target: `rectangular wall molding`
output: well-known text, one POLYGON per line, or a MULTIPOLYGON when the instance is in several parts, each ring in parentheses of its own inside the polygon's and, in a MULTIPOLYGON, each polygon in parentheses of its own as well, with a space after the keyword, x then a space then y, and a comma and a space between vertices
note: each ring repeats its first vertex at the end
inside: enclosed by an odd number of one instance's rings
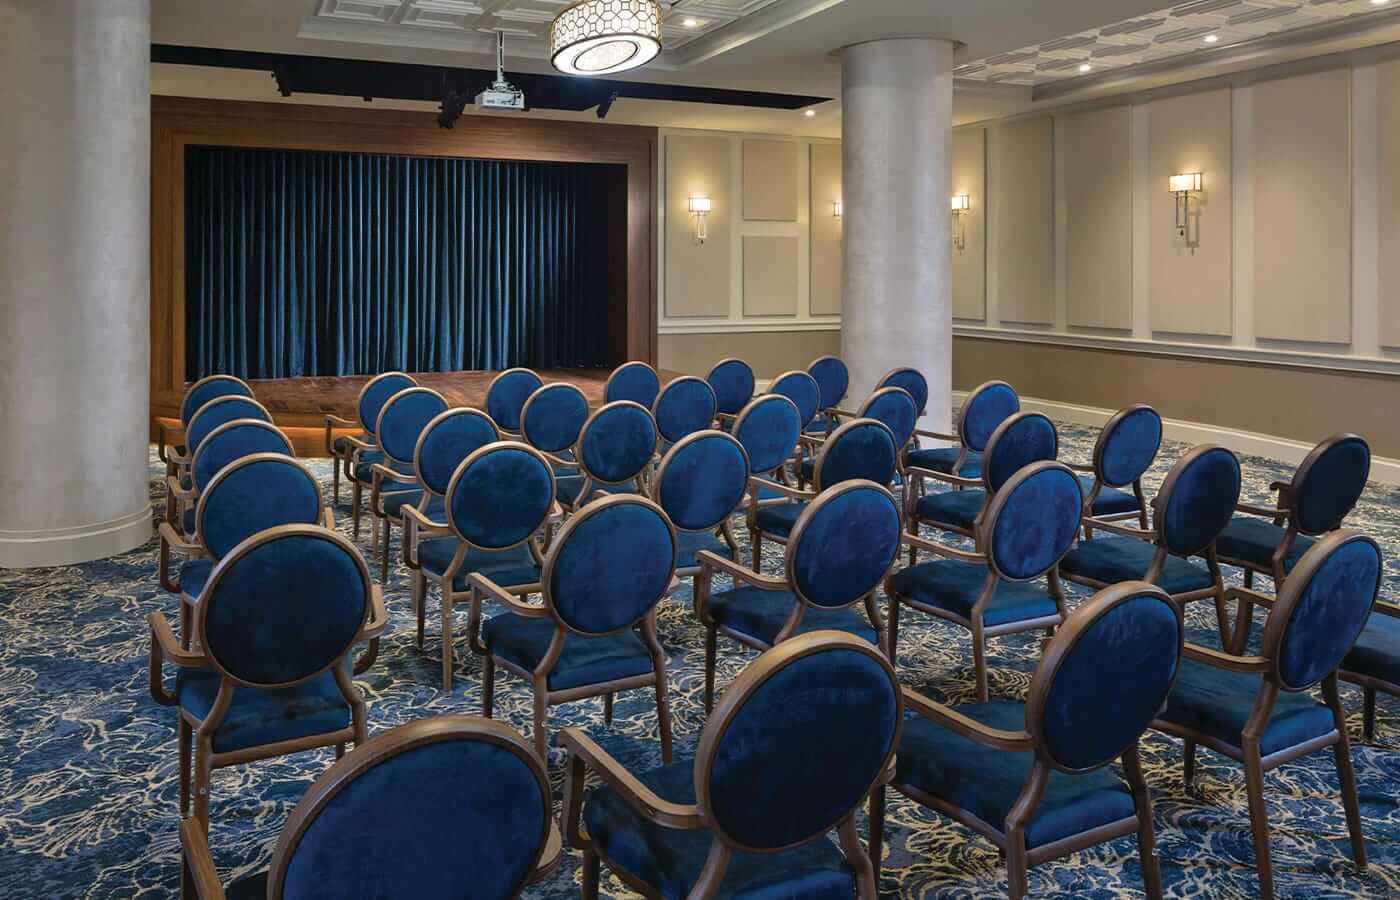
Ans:
POLYGON ((1067 212, 1065 253, 1066 277, 1066 321, 1070 326, 1128 330, 1132 328, 1133 252, 1133 192, 1130 106, 1122 105, 1064 116, 1065 203, 1067 212))

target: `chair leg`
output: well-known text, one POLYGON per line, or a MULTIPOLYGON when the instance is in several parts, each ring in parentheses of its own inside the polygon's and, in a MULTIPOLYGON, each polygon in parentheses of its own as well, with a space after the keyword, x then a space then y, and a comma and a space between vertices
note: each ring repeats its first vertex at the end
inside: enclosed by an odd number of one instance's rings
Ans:
POLYGON ((972 646, 978 702, 988 702, 989 694, 988 676, 985 657, 985 639, 980 623, 974 622, 972 633, 972 646))
POLYGON ((611 726, 613 719, 613 714, 614 694, 610 693, 604 696, 604 718, 605 724, 611 726))
POLYGON ((662 748, 663 762, 669 764, 672 760, 672 732, 667 683, 663 669, 659 674, 656 684, 656 701, 660 739, 662 748))
POLYGON ((882 862, 885 812, 886 802, 886 786, 878 783, 870 795, 869 804, 868 827, 869 837, 867 845, 876 883, 879 884, 882 862))
POLYGON ((1364 838, 1361 828, 1360 811, 1345 715, 1341 705, 1337 687, 1337 676, 1335 671, 1324 680, 1322 687, 1324 697, 1333 713, 1335 726, 1339 736, 1333 750, 1352 847, 1353 857, 1359 869, 1366 869, 1367 861, 1364 838))
POLYGON ((589 850, 584 853, 581 892, 582 900, 597 900, 599 893, 600 869, 600 858, 596 852, 589 850))
POLYGON ((493 655, 487 654, 483 659, 483 717, 490 719, 494 717, 494 694, 495 664, 493 655))
POLYGON ((196 737, 194 752, 194 774, 193 778, 194 796, 194 818, 198 821, 204 832, 208 834, 210 815, 210 785, 212 778, 212 737, 196 737))
POLYGON ((332 507, 337 506, 339 502, 340 480, 340 468, 341 462, 339 458, 333 455, 332 458, 333 480, 332 507))
POLYGON ((1028 892, 1028 864, 1023 832, 1018 829, 1006 835, 1007 844, 1006 861, 1008 876, 1008 900, 1023 900, 1028 892))
POLYGON ((1245 748, 1244 761, 1247 794, 1259 882, 1259 897, 1263 900, 1271 900, 1274 896, 1271 861, 1269 828, 1267 818, 1267 808, 1264 801, 1262 765, 1256 742, 1253 748, 1245 748))
POLYGON ((340 760, 345 754, 345 742, 336 743, 335 750, 335 756, 336 760, 340 760))
POLYGON ((750 531, 751 537, 752 568, 757 573, 761 573, 762 559, 762 533, 751 529, 750 531))
POLYGON ((712 711, 713 704, 717 644, 717 632, 715 626, 708 626, 706 635, 705 656, 705 690, 704 697, 705 711, 707 715, 712 711))
POLYGON ((1243 583, 1246 588, 1252 589, 1254 585, 1254 572, 1250 569, 1244 569, 1243 574, 1243 583))
POLYGON ((411 583, 411 596, 417 619, 417 626, 416 643, 417 649, 422 650, 424 646, 426 605, 427 578, 419 571, 415 571, 412 576, 411 583))
POLYGON ((895 596, 888 596, 886 623, 887 638, 886 655, 891 665, 897 665, 899 618, 901 604, 895 596))
POLYGON ((189 815, 191 786, 192 744, 193 735, 191 726, 181 716, 177 730, 177 739, 179 743, 179 766, 180 814, 182 819, 189 815))
POLYGON ((534 698, 533 732, 536 750, 541 760, 545 762, 547 767, 548 757, 549 738, 546 726, 548 711, 548 702, 547 687, 542 678, 535 683, 534 698))
POLYGON ((1194 789, 1197 745, 1194 741, 1186 740, 1184 744, 1183 769, 1183 783, 1185 788, 1189 790, 1194 789))
POLYGON ((1376 689, 1372 687, 1363 687, 1363 742, 1372 743, 1374 739, 1376 712, 1376 689))
POLYGON ((453 652, 452 606, 451 591, 445 584, 440 596, 441 620, 442 677, 443 694, 450 693, 452 686, 453 652))
POLYGON ((1133 794, 1138 821, 1137 841, 1143 874, 1145 891, 1149 900, 1161 900, 1162 892, 1160 865, 1156 850, 1151 795, 1142 772, 1138 750, 1135 744, 1123 757, 1124 769, 1133 794))
POLYGON ((357 479, 354 483, 351 514, 352 518, 352 536, 355 541, 359 540, 361 529, 362 485, 357 479))
POLYGON ((386 517, 383 522, 383 539, 381 547, 381 574, 380 579, 381 583, 387 585, 388 579, 392 525, 392 521, 386 517))

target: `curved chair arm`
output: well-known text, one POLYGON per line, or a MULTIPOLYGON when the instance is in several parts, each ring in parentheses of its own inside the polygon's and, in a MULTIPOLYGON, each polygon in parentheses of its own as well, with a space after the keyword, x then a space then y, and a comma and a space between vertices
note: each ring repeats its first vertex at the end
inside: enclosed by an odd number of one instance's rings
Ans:
POLYGON ((905 532, 901 536, 902 545, 931 552, 952 560, 982 564, 987 564, 987 555, 980 553, 961 550, 905 532))
POLYGON ((1157 541, 1158 535, 1155 530, 1136 528, 1116 522, 1104 520, 1090 516, 1083 516, 1082 524, 1094 530, 1099 530, 1123 536, 1137 538, 1152 543, 1157 541))
POLYGON ((990 748, 1014 752, 1026 752, 1034 749, 1034 739, 1025 731, 1010 731, 993 728, 960 713, 954 708, 937 703, 906 687, 902 691, 907 709, 912 709, 921 715, 961 735, 990 748))
POLYGON ((721 412, 716 412, 715 421, 720 424, 729 423, 731 424, 737 420, 737 414, 721 412))
POLYGON ((760 489, 769 489, 793 499, 801 501, 809 501, 816 498, 816 492, 795 488, 776 480, 770 481, 749 476, 749 487, 751 491, 751 496, 756 498, 760 489))
POLYGON ((1237 656, 1188 642, 1184 646, 1184 655, 1188 658, 1221 669, 1249 674, 1267 673, 1272 663, 1267 658, 1256 656, 1237 656))
POLYGON ((1246 601, 1270 609, 1274 606, 1275 598, 1249 588, 1233 586, 1226 589, 1226 601, 1233 599, 1246 601))
POLYGON ((225 893, 219 879, 208 844, 206 834, 197 819, 189 818, 181 820, 179 831, 184 867, 189 877, 189 884, 198 900, 225 900, 225 893))
POLYGON ((324 437, 325 449, 330 457, 335 458, 333 428, 355 428, 357 423, 332 414, 327 414, 324 419, 324 437))
POLYGON ((185 453, 181 454, 177 452, 171 447, 167 446, 166 453, 166 463, 168 467, 172 467, 177 469, 188 466, 191 462, 194 448, 187 447, 185 453))
POLYGON ((380 492, 384 481, 410 483, 413 487, 395 489, 387 491, 387 493, 398 493, 418 489, 416 476, 411 474, 397 471, 382 463, 376 462, 371 465, 370 470, 373 476, 373 488, 374 492, 380 492))
POLYGON ((388 615, 384 601, 382 587, 374 583, 371 587, 370 617, 365 623, 361 635, 362 639, 369 639, 381 637, 388 625, 388 615))
POLYGON ((1383 615, 1400 618, 1400 605, 1393 604, 1388 602, 1378 600, 1374 603, 1373 610, 1383 615))
POLYGON ((448 524, 434 521, 415 506, 405 504, 400 510, 405 531, 401 544, 405 565, 412 569, 418 569, 417 548, 421 530, 424 536, 452 536, 452 530, 448 524))
POLYGON ((712 576, 716 570, 729 575, 737 581, 742 581, 764 590, 775 591, 787 590, 788 586, 786 579, 779 577, 762 575, 732 560, 718 555, 711 551, 701 550, 696 555, 696 562, 703 574, 712 576))
POLYGON ((185 503, 190 503, 197 499, 197 495, 193 487, 186 489, 182 487, 178 478, 174 475, 166 475, 166 482, 167 490, 172 496, 185 503))
POLYGON ((153 700, 162 705, 175 705, 177 697, 165 690, 163 683, 163 663, 167 660, 177 667, 196 668, 207 666, 208 660, 204 654, 181 647, 164 616, 158 612, 151 612, 147 618, 152 640, 149 659, 150 689, 153 700))
POLYGON ((374 451, 378 449, 374 443, 365 441, 353 435, 348 435, 343 439, 353 448, 353 452, 357 453, 365 451, 374 451))
POLYGON ((538 451, 545 457, 547 461, 556 466, 568 468, 578 472, 580 469, 580 465, 577 459, 568 459, 553 453, 542 451, 538 451))
POLYGON ((191 557, 204 555, 204 548, 200 544, 186 540, 177 533, 173 525, 167 521, 160 521, 158 528, 160 546, 158 558, 158 576, 161 587, 172 593, 180 593, 181 585, 170 577, 170 552, 177 552, 191 557))
POLYGON ((979 478, 971 478, 919 467, 909 467, 904 471, 910 478, 930 478, 954 485, 966 487, 983 487, 983 480, 979 478))
POLYGON ((158 422, 158 458, 168 465, 172 465, 173 452, 168 454, 167 447, 173 448, 177 439, 175 435, 183 436, 185 432, 184 426, 171 426, 163 422, 158 422))
POLYGON ((472 572, 468 576, 471 587, 508 607, 511 611, 529 618, 550 618, 548 607, 530 605, 520 600, 518 596, 510 593, 482 573, 472 572))
POLYGON ((570 755, 565 785, 563 817, 570 844, 577 849, 590 843, 581 833, 579 828, 582 809, 582 796, 587 769, 592 769, 602 782, 617 791, 633 810, 649 821, 667 828, 689 830, 704 828, 707 824, 697 805, 673 803, 659 796, 628 771, 625 767, 577 727, 568 727, 559 732, 557 743, 568 749, 570 755))
POLYGON ((936 439, 956 442, 961 447, 961 437, 954 434, 948 434, 931 430, 919 429, 916 428, 914 433, 919 436, 929 437, 936 439))
POLYGON ((1236 510, 1241 512, 1266 518, 1274 519, 1280 516, 1285 516, 1290 512, 1286 509, 1273 507, 1267 507, 1243 503, 1236 503, 1236 510))
POLYGON ((1067 462, 1064 464, 1073 471, 1089 474, 1095 474, 1095 467, 1091 464, 1067 462))

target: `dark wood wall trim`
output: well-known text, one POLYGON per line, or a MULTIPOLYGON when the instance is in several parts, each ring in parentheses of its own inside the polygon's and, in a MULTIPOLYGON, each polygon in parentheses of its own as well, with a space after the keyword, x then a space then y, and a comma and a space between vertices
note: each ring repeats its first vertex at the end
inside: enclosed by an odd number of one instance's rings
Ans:
POLYGON ((152 201, 151 364, 152 416, 170 415, 183 396, 185 363, 184 148, 192 144, 469 158, 622 164, 626 166, 626 357, 657 364, 656 236, 657 134, 656 128, 489 116, 464 116, 451 131, 438 127, 433 113, 154 96, 152 100, 152 201))

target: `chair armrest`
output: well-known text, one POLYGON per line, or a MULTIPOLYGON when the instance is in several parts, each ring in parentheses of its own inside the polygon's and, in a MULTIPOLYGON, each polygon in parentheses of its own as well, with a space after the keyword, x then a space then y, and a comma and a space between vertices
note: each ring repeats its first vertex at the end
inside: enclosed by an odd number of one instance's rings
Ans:
POLYGON ((197 499, 193 486, 187 490, 181 486, 177 477, 173 475, 166 475, 166 483, 167 491, 173 496, 177 498, 181 501, 187 503, 197 499))
POLYGON ((416 489, 417 480, 415 476, 397 471, 381 463, 373 463, 369 469, 374 477, 373 486, 374 490, 380 490, 384 481, 410 483, 416 487, 398 489, 389 492, 396 492, 416 489))
POLYGON ((1373 610, 1383 615, 1400 618, 1400 605, 1393 604, 1388 602, 1378 600, 1374 603, 1373 610))
POLYGON ((171 463, 172 457, 167 451, 167 446, 173 447, 176 433, 183 436, 185 430, 183 426, 171 426, 163 422, 158 422, 158 458, 167 465, 171 463))
POLYGON ((981 564, 987 564, 987 558, 985 554, 961 550, 905 532, 901 536, 901 543, 906 546, 931 552, 949 559, 981 564))
POLYGON ((1249 674, 1266 673, 1272 664, 1269 659, 1257 656, 1237 656, 1188 642, 1184 646, 1184 655, 1188 658, 1221 669, 1249 674))
POLYGON ((538 451, 553 465, 571 469, 577 471, 580 469, 580 463, 575 459, 567 459, 556 454, 543 451, 538 451))
POLYGON ((817 496, 815 492, 798 489, 780 482, 750 477, 749 482, 749 488, 753 491, 756 498, 758 489, 770 489, 791 498, 803 501, 812 500, 817 496))
MULTIPOLYGON (((705 828, 705 820, 697 805, 673 803, 659 796, 634 776, 619 762, 577 727, 568 727, 559 732, 557 743, 568 749, 572 757, 579 759, 598 776, 600 780, 617 791, 638 814, 655 823, 668 828, 687 830, 705 828)), ((577 819, 565 824, 575 834, 577 819)), ((575 816, 582 812, 580 808, 571 811, 575 816)))
POLYGON ((328 427, 335 427, 350 428, 357 427, 358 423, 332 414, 325 415, 325 422, 328 427))
POLYGON ((373 451, 378 449, 376 445, 370 442, 364 441, 353 435, 347 435, 343 437, 349 445, 354 448, 354 452, 373 451))
POLYGON ((935 702, 908 688, 902 688, 906 708, 911 708, 921 715, 980 744, 991 748, 1015 752, 1034 750, 1034 739, 1025 731, 1009 731, 993 728, 960 713, 955 709, 935 702))
POLYGON ((1236 510, 1245 513, 1266 518, 1273 519, 1279 516, 1286 516, 1289 510, 1273 507, 1267 507, 1243 503, 1236 503, 1236 510))
POLYGON ((417 528, 428 534, 437 535, 449 535, 453 533, 451 527, 446 523, 437 522, 427 517, 427 515, 416 507, 406 504, 401 511, 406 524, 411 520, 417 528))
POLYGON ((188 540, 177 534, 172 524, 167 521, 161 521, 158 527, 158 536, 172 551, 189 554, 201 554, 205 551, 200 544, 188 540))
POLYGON ((150 649, 149 670, 151 696, 161 705, 173 705, 178 701, 175 696, 164 689, 163 680, 163 665, 166 660, 178 667, 195 668, 207 666, 208 660, 204 654, 181 647, 164 616, 158 612, 151 612, 147 618, 152 640, 150 649))
POLYGON ((1068 462, 1064 464, 1073 471, 1089 474, 1095 474, 1095 467, 1091 464, 1068 462))
POLYGON ((697 566, 711 574, 718 571, 758 588, 773 591, 785 590, 789 587, 786 579, 773 576, 765 576, 734 561, 707 550, 701 550, 696 555, 697 566))
POLYGON ((384 602, 382 586, 373 583, 371 590, 370 615, 364 626, 361 637, 367 639, 378 638, 384 633, 388 624, 387 610, 384 602))
POLYGON ((830 419, 844 418, 851 419, 859 417, 858 412, 839 408, 833 408, 827 411, 830 419))
POLYGON ((729 422, 733 422, 737 420, 737 415, 732 413, 716 412, 715 421, 720 423, 729 422))
POLYGON ((481 573, 473 572, 468 575, 469 582, 473 588, 508 607, 511 611, 529 618, 550 618, 549 608, 542 606, 535 606, 522 602, 519 597, 509 592, 481 573))
POLYGON ((322 523, 325 528, 329 530, 334 530, 335 526, 334 513, 332 508, 329 506, 323 509, 322 523))
POLYGON ((193 448, 186 448, 186 453, 182 454, 175 451, 172 446, 167 446, 165 462, 168 466, 181 467, 188 466, 192 460, 193 448))
POLYGON ((1249 588, 1234 586, 1227 588, 1226 600, 1234 599, 1246 601, 1260 605, 1268 609, 1272 609, 1275 603, 1275 598, 1249 588))
POLYGON ((980 478, 971 478, 919 467, 908 467, 905 471, 908 476, 913 477, 929 478, 964 487, 982 487, 984 481, 980 478))
POLYGON ((1108 521, 1085 515, 1082 519, 1082 525, 1093 529, 1104 531, 1122 536, 1137 538, 1149 542, 1155 542, 1158 536, 1156 530, 1136 528, 1116 522, 1108 521))
POLYGON ((190 884, 198 900, 225 900, 225 893, 218 877, 204 830, 195 818, 182 819, 179 830, 184 865, 190 875, 190 884))
POLYGON ((943 440, 956 442, 961 447, 961 440, 960 436, 953 434, 948 434, 931 430, 919 429, 916 428, 914 433, 919 436, 928 437, 943 440))

